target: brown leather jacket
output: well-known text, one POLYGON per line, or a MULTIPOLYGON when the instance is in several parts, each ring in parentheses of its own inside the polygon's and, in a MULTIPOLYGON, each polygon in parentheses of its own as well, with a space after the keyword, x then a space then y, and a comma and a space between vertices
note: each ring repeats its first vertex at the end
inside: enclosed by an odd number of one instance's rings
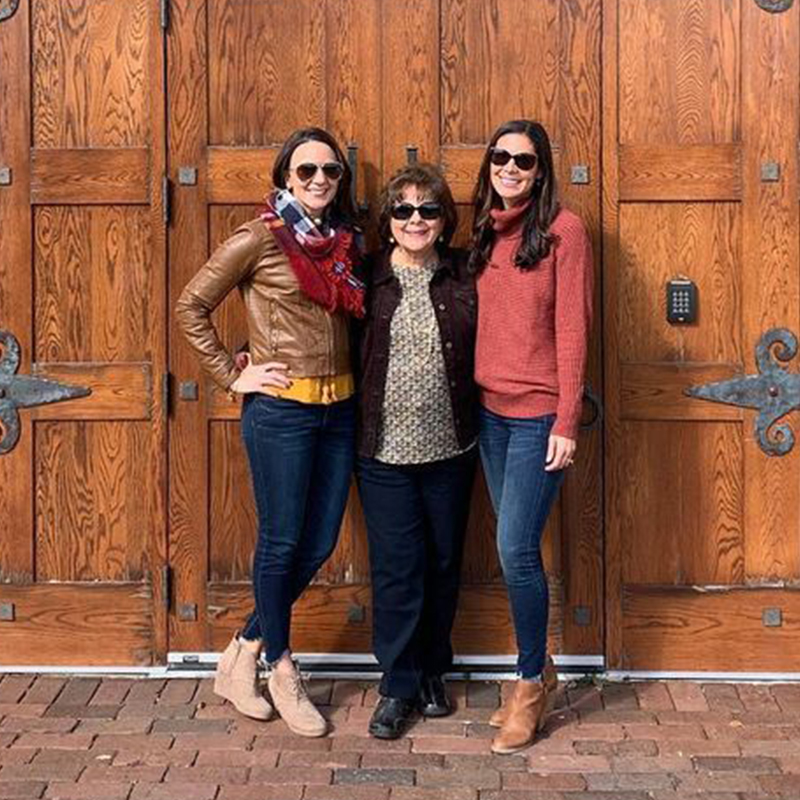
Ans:
POLYGON ((247 311, 250 355, 255 365, 277 360, 288 364, 292 377, 316 377, 349 373, 350 366, 348 317, 342 312, 331 314, 304 294, 287 258, 278 247, 271 232, 259 218, 243 225, 217 249, 182 292, 176 307, 176 314, 181 328, 198 356, 205 371, 223 388, 228 389, 239 374, 232 356, 222 343, 211 319, 212 312, 235 286, 240 289, 247 311))

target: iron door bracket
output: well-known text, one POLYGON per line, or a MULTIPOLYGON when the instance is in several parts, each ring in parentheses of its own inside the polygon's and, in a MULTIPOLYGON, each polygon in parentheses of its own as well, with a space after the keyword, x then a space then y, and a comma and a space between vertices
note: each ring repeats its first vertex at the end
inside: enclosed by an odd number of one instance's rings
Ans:
POLYGON ((800 376, 789 372, 777 362, 787 362, 796 356, 798 345, 797 336, 785 328, 773 328, 763 335, 756 346, 755 351, 759 374, 738 376, 728 380, 685 388, 684 392, 687 396, 742 407, 752 408, 759 411, 755 421, 755 432, 762 450, 769 456, 783 456, 793 449, 795 436, 787 423, 776 424, 778 420, 793 410, 800 409, 800 376))
POLYGON ((42 378, 16 374, 20 361, 20 346, 17 339, 9 331, 0 331, 0 426, 2 433, 0 440, 0 456, 12 451, 18 440, 20 433, 20 422, 18 409, 39 406, 87 396, 91 395, 91 388, 71 385, 42 378))

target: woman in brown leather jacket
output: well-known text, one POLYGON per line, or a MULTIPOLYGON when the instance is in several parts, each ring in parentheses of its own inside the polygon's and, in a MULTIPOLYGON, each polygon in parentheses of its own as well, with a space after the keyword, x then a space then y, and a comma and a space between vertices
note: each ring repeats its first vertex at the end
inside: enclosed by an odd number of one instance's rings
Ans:
POLYGON ((219 661, 214 691, 234 704, 241 713, 257 719, 269 719, 273 709, 258 689, 256 663, 263 645, 270 668, 269 689, 273 705, 293 732, 307 736, 323 736, 328 725, 308 698, 290 650, 291 607, 334 549, 347 497, 354 457, 355 410, 349 348, 349 318, 363 316, 364 290, 352 269, 359 258, 350 189, 351 172, 340 148, 331 135, 316 127, 295 131, 279 151, 273 170, 274 191, 268 196, 264 214, 241 227, 219 247, 183 291, 176 309, 180 324, 206 372, 226 390, 243 395, 242 431, 251 469, 259 522, 253 570, 255 610, 240 634, 235 635, 219 661), (240 290, 247 310, 250 350, 242 369, 221 343, 211 319, 212 312, 235 286, 240 290))

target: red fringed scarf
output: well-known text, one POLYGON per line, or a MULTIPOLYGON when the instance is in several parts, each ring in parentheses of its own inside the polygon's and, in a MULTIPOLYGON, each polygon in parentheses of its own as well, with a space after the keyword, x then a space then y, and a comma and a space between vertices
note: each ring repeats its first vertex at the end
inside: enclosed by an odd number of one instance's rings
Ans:
POLYGON ((321 235, 310 219, 290 194, 285 191, 271 193, 266 199, 266 206, 261 217, 273 234, 280 249, 287 257, 304 293, 313 301, 322 306, 331 313, 340 310, 359 318, 364 317, 364 284, 353 275, 353 265, 361 256, 352 230, 342 227, 336 229, 327 237, 321 235))

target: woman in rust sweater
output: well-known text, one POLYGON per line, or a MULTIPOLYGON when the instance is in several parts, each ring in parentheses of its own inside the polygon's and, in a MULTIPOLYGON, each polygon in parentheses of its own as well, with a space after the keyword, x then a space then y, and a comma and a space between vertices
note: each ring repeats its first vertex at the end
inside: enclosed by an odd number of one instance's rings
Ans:
POLYGON ((557 682, 554 667, 546 652, 549 599, 540 546, 543 529, 567 468, 573 463, 579 424, 592 298, 592 246, 580 218, 559 204, 549 137, 541 124, 518 119, 501 125, 492 136, 481 166, 474 197, 475 213, 470 269, 478 276, 478 322, 475 374, 480 393, 480 450, 485 476, 497 518, 498 552, 509 594, 518 647, 518 680, 512 697, 489 721, 500 729, 492 744, 493 752, 509 753, 531 744, 554 698, 557 682))

